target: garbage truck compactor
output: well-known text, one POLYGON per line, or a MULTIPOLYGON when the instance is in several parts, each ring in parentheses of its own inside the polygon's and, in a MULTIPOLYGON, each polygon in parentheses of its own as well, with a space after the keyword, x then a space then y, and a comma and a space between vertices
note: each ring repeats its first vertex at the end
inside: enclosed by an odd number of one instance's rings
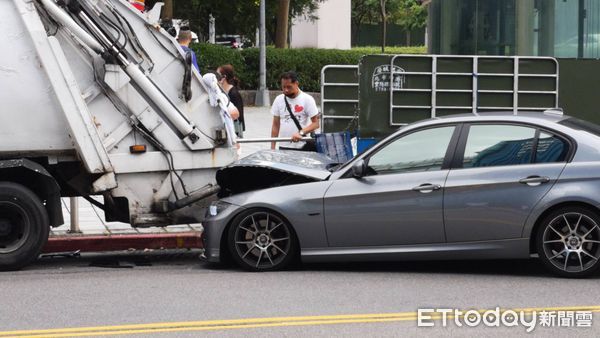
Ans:
POLYGON ((226 127, 230 121, 222 100, 215 100, 214 86, 207 86, 174 39, 157 25, 159 14, 154 10, 143 13, 134 8, 125 0, 1 0, 0 5, 0 134, 0 270, 17 269, 36 259, 47 239, 50 227, 63 224, 60 196, 83 196, 105 210, 106 220, 126 222, 138 227, 200 222, 204 214, 204 209, 219 190, 214 181, 216 169, 235 161, 236 153, 232 146, 234 137, 226 127))

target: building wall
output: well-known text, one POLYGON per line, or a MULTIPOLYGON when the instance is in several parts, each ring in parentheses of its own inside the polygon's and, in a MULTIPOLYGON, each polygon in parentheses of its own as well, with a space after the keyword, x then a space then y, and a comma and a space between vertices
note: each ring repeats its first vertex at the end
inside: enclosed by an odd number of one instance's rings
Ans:
POLYGON ((290 46, 293 48, 317 47, 318 43, 318 24, 304 19, 294 20, 293 25, 291 29, 290 36, 290 46))
POLYGON ((428 48, 430 54, 439 54, 548 56, 557 57, 559 64, 559 107, 563 108, 567 114, 600 124, 600 115, 597 110, 600 105, 600 97, 597 93, 599 85, 600 69, 600 0, 433 0, 430 5, 428 22, 430 37, 428 48))
POLYGON ((304 18, 298 18, 294 20, 290 35, 290 44, 292 48, 302 48, 307 47, 320 48, 347 49, 351 49, 351 1, 347 0, 327 0, 321 3, 316 13, 318 19, 312 22, 304 18))
POLYGON ((547 56, 589 58, 600 58, 600 0, 432 0, 429 10, 430 53, 441 54, 457 54, 547 56))

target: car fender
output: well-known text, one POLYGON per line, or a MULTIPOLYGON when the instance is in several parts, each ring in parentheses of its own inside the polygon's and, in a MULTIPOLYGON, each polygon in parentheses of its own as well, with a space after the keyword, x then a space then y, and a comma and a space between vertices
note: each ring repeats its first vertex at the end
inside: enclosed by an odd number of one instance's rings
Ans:
POLYGON ((225 198, 221 201, 238 205, 242 207, 230 216, 229 222, 238 214, 244 210, 255 208, 264 208, 269 209, 278 213, 290 222, 296 233, 302 248, 327 247, 327 238, 325 224, 323 205, 323 198, 327 189, 328 189, 332 182, 328 181, 320 181, 272 188, 250 192, 225 198))
POLYGON ((596 175, 600 170, 600 162, 584 162, 582 163, 571 163, 566 166, 558 181, 536 206, 527 220, 521 237, 530 237, 539 218, 546 211, 561 204, 568 203, 583 203, 594 207, 600 209, 600 178, 596 175))

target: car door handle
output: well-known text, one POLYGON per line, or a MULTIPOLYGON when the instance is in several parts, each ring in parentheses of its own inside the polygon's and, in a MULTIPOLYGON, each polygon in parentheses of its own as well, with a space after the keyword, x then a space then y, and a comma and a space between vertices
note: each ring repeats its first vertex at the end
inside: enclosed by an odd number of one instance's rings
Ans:
POLYGON ((526 184, 530 186, 536 186, 540 185, 544 183, 548 183, 550 180, 550 177, 540 176, 535 175, 537 176, 530 176, 526 178, 519 180, 519 183, 526 184))
POLYGON ((436 190, 437 190, 441 189, 441 185, 435 184, 431 184, 428 183, 412 188, 413 191, 415 191, 423 193, 430 193, 436 190))

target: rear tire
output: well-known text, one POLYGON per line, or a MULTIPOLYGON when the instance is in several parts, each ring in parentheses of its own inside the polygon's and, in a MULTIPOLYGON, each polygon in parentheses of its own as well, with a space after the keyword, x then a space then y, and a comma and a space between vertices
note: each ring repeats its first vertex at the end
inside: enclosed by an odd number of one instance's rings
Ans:
POLYGON ((37 195, 25 186, 10 182, 0 182, 0 271, 17 270, 27 266, 37 258, 47 241, 49 233, 49 221, 47 212, 37 195))
POLYGON ((600 216, 595 212, 589 209, 581 207, 566 207, 555 210, 543 219, 536 234, 536 242, 538 255, 545 267, 553 273, 560 276, 574 278, 586 277, 596 272, 600 266, 600 216))
POLYGON ((239 266, 248 271, 272 271, 281 270, 289 266, 296 259, 298 252, 297 238, 290 224, 278 214, 266 209, 251 209, 241 213, 235 217, 228 231, 227 238, 227 245, 232 258, 239 266))

